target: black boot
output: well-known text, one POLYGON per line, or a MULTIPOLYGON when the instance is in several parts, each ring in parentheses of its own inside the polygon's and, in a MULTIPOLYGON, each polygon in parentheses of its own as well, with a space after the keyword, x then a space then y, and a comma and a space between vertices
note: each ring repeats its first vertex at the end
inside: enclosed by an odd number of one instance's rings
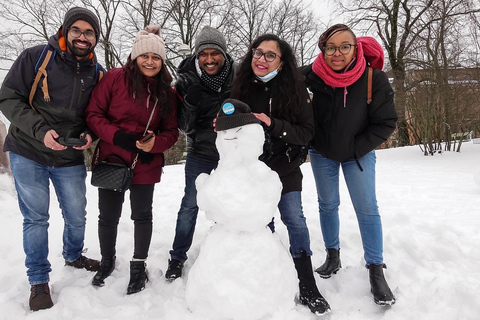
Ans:
POLYGON ((375 265, 372 264, 368 266, 369 272, 369 276, 371 287, 371 291, 374 297, 375 303, 381 305, 392 305, 396 302, 395 298, 386 281, 384 275, 383 268, 387 268, 385 264, 375 265))
POLYGON ((168 262, 168 266, 167 270, 165 274, 165 278, 169 281, 173 281, 178 278, 182 276, 182 272, 183 270, 184 264, 182 261, 175 259, 169 259, 168 262))
POLYGON ((330 307, 327 301, 323 297, 320 293, 316 285, 315 279, 313 274, 313 270, 310 256, 307 256, 305 252, 302 252, 302 257, 293 259, 298 276, 300 293, 299 294, 299 300, 302 304, 307 305, 311 312, 320 315, 330 311, 330 307))
POLYGON ((101 287, 105 285, 104 280, 109 276, 110 276, 113 271, 115 267, 115 262, 116 258, 115 256, 111 258, 102 258, 100 265, 100 268, 94 277, 92 281, 92 285, 101 287))
POLYGON ((339 255, 339 248, 338 250, 334 249, 326 249, 327 254, 325 263, 321 266, 316 269, 315 272, 317 272, 320 276, 320 277, 325 279, 329 278, 333 275, 331 274, 336 274, 337 272, 341 267, 341 263, 339 255))
POLYGON ((137 293, 141 291, 145 288, 145 284, 148 280, 148 277, 146 269, 146 265, 145 261, 130 261, 130 280, 127 289, 127 294, 132 294, 137 293))

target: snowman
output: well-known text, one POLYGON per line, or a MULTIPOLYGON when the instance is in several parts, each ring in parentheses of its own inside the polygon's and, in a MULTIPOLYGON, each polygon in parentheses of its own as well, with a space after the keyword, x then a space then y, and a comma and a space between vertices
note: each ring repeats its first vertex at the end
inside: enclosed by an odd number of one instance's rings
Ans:
POLYGON ((289 253, 278 237, 266 226, 275 214, 281 195, 282 186, 278 175, 257 158, 263 153, 264 132, 259 120, 252 114, 247 104, 233 99, 227 99, 223 104, 216 121, 217 138, 215 143, 221 157, 217 168, 211 175, 201 174, 196 181, 198 206, 214 224, 207 234, 201 246, 199 255, 189 273, 186 288, 186 300, 190 310, 209 319, 258 319, 274 313, 293 309, 297 288, 296 273, 289 253))

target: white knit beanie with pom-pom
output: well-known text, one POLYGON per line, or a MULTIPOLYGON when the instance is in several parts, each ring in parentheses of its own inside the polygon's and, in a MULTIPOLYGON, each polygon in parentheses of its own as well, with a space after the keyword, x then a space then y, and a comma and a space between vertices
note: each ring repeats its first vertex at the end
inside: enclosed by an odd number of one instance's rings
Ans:
POLYGON ((160 55, 164 63, 166 59, 166 54, 164 42, 160 35, 161 34, 159 26, 154 25, 150 25, 143 30, 138 33, 135 39, 132 49, 131 56, 131 60, 135 60, 139 55, 150 52, 160 55))

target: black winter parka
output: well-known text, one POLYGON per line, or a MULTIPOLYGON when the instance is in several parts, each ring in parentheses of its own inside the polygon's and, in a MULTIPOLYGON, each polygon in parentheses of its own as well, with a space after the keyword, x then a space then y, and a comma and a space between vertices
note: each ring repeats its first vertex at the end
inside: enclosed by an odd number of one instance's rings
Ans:
POLYGON ((186 134, 187 152, 207 159, 213 161, 219 161, 219 155, 215 145, 216 135, 213 125, 213 121, 216 117, 223 101, 230 96, 235 66, 231 57, 227 55, 229 63, 231 63, 229 74, 222 87, 220 92, 216 92, 204 85, 197 73, 195 65, 195 56, 190 57, 182 61, 177 71, 178 77, 175 88, 181 99, 178 104, 178 110, 177 112, 179 129, 186 134))
POLYGON ((271 138, 271 147, 272 155, 265 162, 273 171, 277 172, 283 185, 282 194, 294 191, 302 191, 302 181, 303 177, 300 166, 304 159, 302 159, 304 148, 314 136, 314 129, 313 112, 309 97, 305 86, 300 93, 304 102, 294 123, 282 118, 275 111, 275 107, 270 113, 270 99, 275 93, 270 89, 275 84, 276 78, 266 83, 256 79, 253 80, 251 87, 247 95, 242 95, 241 100, 249 105, 253 113, 264 113, 272 119, 270 127, 266 128, 271 138))
POLYGON ((315 116, 315 135, 310 145, 326 158, 340 162, 352 159, 359 159, 388 139, 396 128, 397 116, 394 104, 394 94, 386 74, 381 70, 373 69, 372 93, 372 104, 367 104, 368 67, 357 81, 347 88, 346 102, 344 106, 344 87, 334 88, 325 84, 325 82, 312 71, 311 65, 301 70, 305 77, 307 86, 313 94, 312 102, 315 116))
MULTIPOLYGON (((14 63, 4 80, 0 92, 0 109, 10 122, 9 131, 4 144, 4 151, 11 151, 43 165, 57 167, 78 165, 84 163, 83 151, 74 149, 70 147, 61 151, 55 151, 48 148, 44 145, 44 137, 47 131, 54 129, 59 135, 65 137, 70 130, 71 136, 77 138, 83 133, 92 133, 87 127, 84 116, 84 111, 88 104, 91 93, 98 80, 98 68, 104 71, 102 67, 96 64, 96 57, 80 61, 66 52, 66 48, 61 48, 59 44, 59 34, 51 37, 48 42, 56 52, 54 59, 47 70, 48 80, 48 89, 51 100, 45 101, 41 88, 43 80, 39 82, 32 104, 35 110, 29 105, 29 95, 35 76, 35 66, 41 55, 45 45, 36 46, 23 51, 14 63)), ((65 43, 63 37, 61 37, 62 43, 65 43)))

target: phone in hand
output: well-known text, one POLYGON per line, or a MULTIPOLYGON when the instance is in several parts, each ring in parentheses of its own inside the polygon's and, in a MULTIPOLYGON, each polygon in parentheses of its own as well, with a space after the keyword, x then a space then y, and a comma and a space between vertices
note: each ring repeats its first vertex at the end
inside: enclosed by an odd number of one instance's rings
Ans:
POLYGON ((142 139, 142 143, 144 143, 148 141, 152 138, 153 138, 155 134, 153 132, 149 134, 142 139))
POLYGON ((77 138, 63 137, 59 137, 58 139, 58 143, 65 146, 82 146, 86 144, 87 142, 88 141, 84 138, 77 138))

